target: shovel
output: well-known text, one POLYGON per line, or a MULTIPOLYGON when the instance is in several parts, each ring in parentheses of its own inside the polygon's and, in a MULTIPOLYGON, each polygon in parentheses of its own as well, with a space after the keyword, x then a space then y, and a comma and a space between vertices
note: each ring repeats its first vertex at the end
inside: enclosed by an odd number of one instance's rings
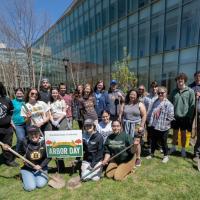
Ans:
MULTIPOLYGON (((91 171, 86 174, 80 178, 79 176, 72 178, 67 182, 67 188, 70 189, 75 189, 80 187, 81 186, 81 182, 85 180, 84 179, 94 172, 95 171, 103 166, 103 164, 101 164, 99 165, 91 170, 91 171)), ((112 161, 114 159, 124 152, 131 148, 134 144, 132 144, 130 145, 118 153, 112 157, 110 158, 108 162, 112 161)))
MULTIPOLYGON (((48 183, 48 185, 56 189, 60 189, 64 187, 65 185, 65 181, 62 177, 61 178, 59 174, 51 175, 50 175, 43 170, 41 169, 37 170, 39 171, 51 179, 48 183)), ((31 166, 33 167, 37 166, 34 164, 30 161, 15 151, 11 148, 9 146, 8 150, 15 155, 20 158, 31 166)), ((4 142, 3 144, 0 140, 0 145, 3 146, 4 146, 4 142)))

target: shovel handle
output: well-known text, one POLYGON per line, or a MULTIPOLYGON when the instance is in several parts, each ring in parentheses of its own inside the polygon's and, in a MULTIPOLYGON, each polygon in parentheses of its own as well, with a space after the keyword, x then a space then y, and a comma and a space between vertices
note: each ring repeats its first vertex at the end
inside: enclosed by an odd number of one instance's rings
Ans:
MULTIPOLYGON (((34 168, 36 165, 34 164, 30 161, 15 151, 11 148, 9 146, 8 150, 15 155, 20 158, 34 168)), ((56 181, 57 181, 54 177, 48 174, 48 173, 41 169, 37 170, 44 174, 48 177, 56 181)), ((0 145, 3 146, 4 144, 4 142, 3 144, 0 140, 0 145)))
MULTIPOLYGON (((110 158, 108 162, 112 161, 114 159, 124 152, 131 148, 134 144, 133 143, 127 147, 112 157, 110 158)), ((89 172, 82 177, 81 178, 80 180, 84 180, 84 179, 95 171, 103 166, 103 164, 100 164, 100 165, 94 168, 89 172)))

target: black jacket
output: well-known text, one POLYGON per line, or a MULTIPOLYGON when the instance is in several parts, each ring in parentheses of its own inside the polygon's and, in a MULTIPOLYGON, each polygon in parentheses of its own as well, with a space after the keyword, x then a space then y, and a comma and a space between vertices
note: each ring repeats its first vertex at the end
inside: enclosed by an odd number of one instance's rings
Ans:
MULTIPOLYGON (((42 168, 47 167, 48 164, 50 160, 50 158, 47 158, 46 152, 45 141, 43 140, 37 143, 34 143, 30 141, 30 140, 26 138, 23 142, 22 152, 23 152, 25 158, 29 160, 34 164, 36 165, 40 165, 42 168)), ((28 164, 26 162, 22 168, 28 170, 33 171, 33 168, 28 164)))
POLYGON ((97 163, 103 159, 103 138, 101 134, 97 132, 90 136, 89 134, 85 133, 83 133, 83 147, 84 153, 83 160, 87 161, 87 162, 91 163, 91 167, 94 167, 97 163))
POLYGON ((11 122, 11 118, 13 113, 14 108, 11 100, 7 97, 0 97, 0 128, 4 128, 9 127, 11 122))

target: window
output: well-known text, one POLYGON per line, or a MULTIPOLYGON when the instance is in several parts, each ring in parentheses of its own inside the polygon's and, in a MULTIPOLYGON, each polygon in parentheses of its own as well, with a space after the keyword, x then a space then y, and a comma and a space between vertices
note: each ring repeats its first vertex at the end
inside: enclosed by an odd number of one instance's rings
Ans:
POLYGON ((109 30, 108 28, 104 30, 103 33, 103 63, 104 65, 108 65, 110 60, 109 61, 110 56, 110 52, 109 51, 110 47, 109 42, 109 30))
POLYGON ((200 15, 200 6, 199 1, 195 1, 183 7, 182 20, 181 39, 181 47, 188 47, 193 45, 198 44, 199 31, 200 25, 200 19, 199 21, 200 15))
POLYGON ((138 37, 139 43, 139 55, 140 57, 147 56, 149 52, 149 22, 146 22, 139 25, 139 39, 138 37))
POLYGON ((94 8, 90 10, 90 19, 89 32, 92 33, 95 31, 95 21, 94 8))
POLYGON ((126 6, 127 8, 126 3, 127 3, 126 0, 118 0, 118 18, 120 18, 126 15, 126 6))
POLYGON ((95 37, 93 36, 91 37, 90 48, 91 48, 90 55, 90 62, 95 63, 96 63, 96 52, 95 41, 95 37))
POLYGON ((139 84, 143 84, 147 89, 148 87, 148 80, 149 64, 149 59, 147 58, 141 58, 143 59, 139 59, 138 75, 138 82, 139 84))
POLYGON ((166 25, 165 42, 165 50, 174 50, 178 48, 178 23, 179 18, 178 13, 179 13, 178 11, 180 10, 176 9, 172 11, 168 13, 167 12, 166 19, 166 25))
POLYGON ((117 5, 117 0, 111 0, 110 7, 110 14, 109 12, 110 16, 110 22, 112 22, 116 20, 117 18, 117 10, 118 12, 117 5))
POLYGON ((180 55, 180 62, 181 64, 185 63, 189 63, 196 62, 197 56, 197 47, 193 47, 195 48, 189 48, 181 50, 180 55))
POLYGON ((152 19, 151 32, 151 52, 152 54, 157 53, 161 51, 162 51, 163 45, 163 39, 164 29, 163 31, 164 27, 163 25, 164 23, 164 16, 163 15, 156 18, 152 19))
POLYGON ((134 13, 136 14, 129 16, 128 21, 129 26, 135 24, 139 23, 138 22, 138 13, 134 13))
POLYGON ((156 82, 161 83, 162 66, 162 56, 160 55, 155 55, 157 56, 153 56, 151 57, 150 66, 150 84, 153 81, 158 81, 156 82))
POLYGON ((138 38, 138 27, 136 26, 134 27, 130 27, 129 30, 129 53, 130 53, 132 58, 137 58, 137 54, 138 38))
POLYGON ((166 2, 167 8, 171 8, 170 9, 177 6, 181 3, 181 0, 167 0, 166 2))
POLYGON ((97 30, 101 28, 102 24, 102 20, 101 7, 101 3, 100 3, 96 5, 96 28, 97 30))
POLYGON ((97 40, 96 44, 97 43, 96 47, 96 51, 97 53, 96 52, 97 58, 97 64, 103 64, 102 61, 103 57, 102 59, 102 33, 100 32, 98 32, 97 36, 97 40))
POLYGON ((111 26, 111 32, 110 37, 111 35, 110 40, 110 58, 111 64, 117 60, 117 48, 118 50, 117 43, 117 24, 115 24, 111 26))
POLYGON ((127 6, 129 14, 131 12, 132 12, 136 11, 138 7, 138 0, 127 0, 127 6))
POLYGON ((103 8, 102 13, 103 17, 102 20, 102 25, 103 27, 107 25, 109 21, 109 1, 105 0, 103 0, 103 8))
POLYGON ((125 30, 120 32, 119 33, 119 45, 118 49, 119 53, 118 51, 119 55, 119 59, 125 58, 124 57, 124 51, 125 49, 123 48, 127 48, 127 31, 125 30))
POLYGON ((161 0, 157 2, 152 5, 152 15, 162 13, 160 12, 164 11, 165 1, 163 0, 161 0))
POLYGON ((89 29, 88 31, 89 27, 89 23, 88 14, 87 12, 84 17, 84 35, 87 36, 89 32, 89 29))
POLYGON ((149 3, 149 0, 138 0, 138 4, 139 8, 143 7, 149 3))

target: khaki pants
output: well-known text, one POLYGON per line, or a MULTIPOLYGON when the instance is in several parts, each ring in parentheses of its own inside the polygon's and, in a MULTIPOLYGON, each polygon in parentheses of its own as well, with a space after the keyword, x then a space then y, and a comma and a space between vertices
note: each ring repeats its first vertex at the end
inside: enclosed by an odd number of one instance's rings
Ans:
POLYGON ((132 170, 135 164, 135 160, 133 157, 131 160, 125 163, 118 164, 114 162, 111 162, 106 169, 106 171, 105 175, 109 178, 114 178, 116 180, 121 181, 130 173, 131 173, 132 170))

